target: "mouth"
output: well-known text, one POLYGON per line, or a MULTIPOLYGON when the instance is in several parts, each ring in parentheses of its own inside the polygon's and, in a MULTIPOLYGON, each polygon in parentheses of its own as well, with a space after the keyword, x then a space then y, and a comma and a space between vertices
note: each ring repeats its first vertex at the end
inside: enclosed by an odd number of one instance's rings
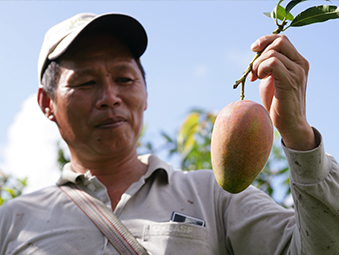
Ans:
POLYGON ((97 128, 104 129, 112 129, 117 128, 124 124, 127 120, 125 118, 118 116, 117 117, 109 118, 105 119, 98 124, 94 126, 97 128))

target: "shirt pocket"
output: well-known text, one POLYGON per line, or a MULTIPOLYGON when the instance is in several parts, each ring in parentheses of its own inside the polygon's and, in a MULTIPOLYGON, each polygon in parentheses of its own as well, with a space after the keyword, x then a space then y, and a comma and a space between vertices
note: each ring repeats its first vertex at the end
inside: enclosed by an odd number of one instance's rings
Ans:
POLYGON ((210 251, 208 243, 208 229, 205 227, 189 224, 173 222, 167 222, 165 223, 157 223, 149 224, 145 225, 144 229, 143 238, 142 237, 143 244, 150 254, 164 254, 168 255, 172 254, 199 255, 203 255, 210 254, 210 251))

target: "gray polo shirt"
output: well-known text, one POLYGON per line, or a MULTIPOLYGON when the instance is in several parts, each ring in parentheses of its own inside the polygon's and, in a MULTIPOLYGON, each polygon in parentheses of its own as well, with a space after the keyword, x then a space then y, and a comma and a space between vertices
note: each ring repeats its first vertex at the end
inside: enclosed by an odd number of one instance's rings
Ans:
MULTIPOLYGON (((211 170, 203 170, 188 172, 174 170, 172 166, 162 161, 154 155, 141 155, 140 160, 148 165, 148 171, 123 194, 114 212, 143 246, 152 254, 174 254, 178 255, 221 254, 249 255, 300 254, 338 254, 339 250, 339 198, 339 186, 338 165, 332 157, 324 153, 323 143, 321 141, 319 147, 309 152, 299 152, 284 148, 291 169, 291 186, 296 208, 296 213, 281 207, 275 203, 266 194, 251 186, 242 193, 234 195, 227 193, 218 186, 211 170), (190 217, 196 218, 196 223, 205 222, 205 226, 180 221, 190 217), (172 212, 178 213, 180 218, 171 221, 172 212)), ((86 215, 55 185, 31 194, 21 196, 0 207, 0 255, 31 254, 37 255, 108 254, 118 254, 112 246, 86 215)), ((81 174, 73 172, 70 165, 65 165, 59 183, 76 182, 93 193, 111 209, 111 204, 105 187, 91 173, 81 174)))

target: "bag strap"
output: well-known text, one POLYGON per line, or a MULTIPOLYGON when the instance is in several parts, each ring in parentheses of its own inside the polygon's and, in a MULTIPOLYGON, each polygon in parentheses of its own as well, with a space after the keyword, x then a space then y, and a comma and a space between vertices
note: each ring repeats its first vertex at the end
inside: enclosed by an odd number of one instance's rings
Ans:
POLYGON ((146 250, 134 237, 130 232, 114 214, 108 209, 104 203, 92 196, 83 191, 79 186, 73 183, 68 183, 59 187, 62 191, 66 193, 75 204, 86 214, 101 231, 120 254, 133 255, 145 255, 149 253, 146 250))

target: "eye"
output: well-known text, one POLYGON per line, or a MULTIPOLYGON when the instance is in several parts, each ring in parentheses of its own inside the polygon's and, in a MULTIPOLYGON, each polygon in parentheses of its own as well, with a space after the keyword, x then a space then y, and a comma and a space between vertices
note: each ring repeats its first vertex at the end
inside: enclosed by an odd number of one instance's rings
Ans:
POLYGON ((95 85, 97 83, 93 80, 83 83, 79 84, 78 87, 82 87, 95 85))
POLYGON ((116 79, 115 78, 115 82, 121 84, 127 84, 132 82, 133 80, 130 78, 125 77, 121 77, 116 79))

